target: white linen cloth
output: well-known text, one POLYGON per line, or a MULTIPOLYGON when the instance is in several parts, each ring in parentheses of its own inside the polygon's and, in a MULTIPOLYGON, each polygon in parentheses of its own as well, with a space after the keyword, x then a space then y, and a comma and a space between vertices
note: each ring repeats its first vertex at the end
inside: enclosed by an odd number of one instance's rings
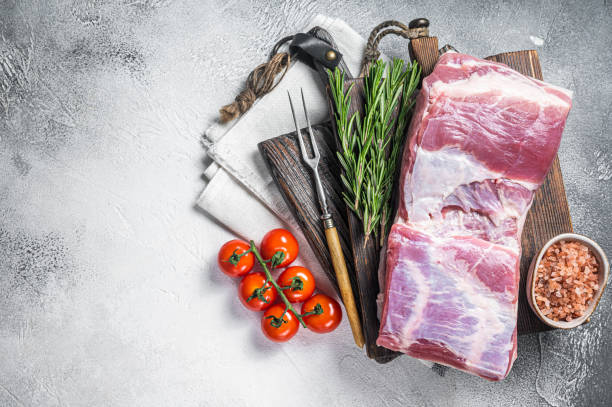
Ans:
MULTIPOLYGON (((328 108, 323 86, 316 72, 300 61, 291 65, 283 79, 273 91, 256 101, 252 108, 234 122, 225 125, 215 124, 206 131, 203 141, 209 155, 214 161, 206 170, 204 175, 208 183, 197 201, 197 205, 240 237, 257 241, 270 229, 281 226, 288 227, 296 236, 300 244, 300 261, 316 272, 318 262, 279 192, 257 147, 258 142, 296 130, 295 129, 287 98, 287 90, 298 96, 299 89, 303 88, 311 123, 316 124, 329 119, 328 108)), ((351 73, 358 73, 366 41, 344 22, 338 19, 317 15, 302 31, 318 26, 328 31, 336 43, 351 73)), ((318 278, 317 283, 329 284, 325 278, 318 278)), ((299 118, 303 120, 301 108, 297 112, 299 118)), ((324 290, 330 294, 333 290, 324 290)))

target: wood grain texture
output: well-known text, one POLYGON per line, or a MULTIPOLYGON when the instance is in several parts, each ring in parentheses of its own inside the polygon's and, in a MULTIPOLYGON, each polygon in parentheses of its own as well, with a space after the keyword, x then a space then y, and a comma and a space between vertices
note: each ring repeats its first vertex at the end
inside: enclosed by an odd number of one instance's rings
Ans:
POLYGON ((353 261, 356 274, 358 289, 358 293, 361 305, 361 315, 363 322, 363 328, 366 346, 366 352, 369 357, 380 363, 387 363, 402 354, 376 345, 380 324, 377 314, 377 304, 376 300, 380 290, 378 275, 378 270, 380 258, 380 251, 375 243, 374 239, 365 239, 362 223, 356 215, 351 211, 347 209, 348 220, 350 235, 351 245, 353 252, 353 261))
POLYGON ((410 58, 417 61, 421 67, 422 71, 421 77, 424 78, 432 72, 439 56, 438 53, 438 41, 437 37, 420 37, 411 40, 409 46, 410 58))
MULTIPOLYGON (((553 329, 539 320, 529 307, 527 302, 525 282, 530 262, 538 250, 550 239, 556 235, 573 231, 559 160, 557 155, 541 188, 536 192, 532 206, 527 216, 522 236, 521 279, 519 290, 518 334, 543 331, 553 329)), ((509 52, 488 57, 485 59, 503 63, 519 72, 543 81, 542 73, 537 51, 533 50, 525 51, 509 52)))

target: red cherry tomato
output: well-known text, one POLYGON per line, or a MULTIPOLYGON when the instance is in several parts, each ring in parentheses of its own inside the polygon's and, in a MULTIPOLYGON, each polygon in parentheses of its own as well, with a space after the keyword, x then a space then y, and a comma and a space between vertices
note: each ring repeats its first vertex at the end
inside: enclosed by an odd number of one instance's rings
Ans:
POLYGON ((297 241, 293 235, 287 229, 274 229, 267 233, 262 240, 260 247, 261 254, 265 261, 266 260, 270 259, 279 251, 284 253, 284 260, 276 267, 286 267, 297 258, 299 251, 299 246, 297 241))
POLYGON ((237 277, 242 276, 250 272, 254 264, 254 256, 252 252, 240 257, 236 265, 233 264, 229 261, 233 254, 239 255, 249 250, 250 246, 247 242, 236 239, 227 242, 222 246, 218 254, 218 264, 222 272, 231 277, 237 277))
POLYGON ((302 302, 311 297, 315 289, 315 280, 312 274, 307 268, 299 266, 292 266, 282 272, 277 281, 278 284, 281 288, 287 286, 294 287, 283 290, 284 294, 290 302, 302 302))
POLYGON ((329 296, 322 294, 316 294, 307 300, 302 306, 301 313, 304 314, 313 311, 319 303, 322 313, 318 315, 314 314, 303 317, 303 319, 308 328, 317 333, 327 333, 333 331, 340 324, 342 317, 342 311, 338 302, 329 296))
POLYGON ((260 311, 271 307, 277 298, 277 292, 271 282, 268 282, 263 289, 266 278, 265 274, 260 272, 256 272, 246 275, 240 282, 238 289, 239 297, 244 306, 249 309, 255 311, 260 311), (267 301, 262 301, 256 294, 255 290, 261 290, 261 296, 267 301))
POLYGON ((285 310, 285 305, 280 303, 274 305, 267 310, 264 314, 261 321, 261 327, 264 334, 267 338, 275 342, 284 342, 289 340, 299 331, 299 322, 296 316, 289 310, 283 314, 285 310), (279 321, 282 314, 283 316, 283 322, 279 321))

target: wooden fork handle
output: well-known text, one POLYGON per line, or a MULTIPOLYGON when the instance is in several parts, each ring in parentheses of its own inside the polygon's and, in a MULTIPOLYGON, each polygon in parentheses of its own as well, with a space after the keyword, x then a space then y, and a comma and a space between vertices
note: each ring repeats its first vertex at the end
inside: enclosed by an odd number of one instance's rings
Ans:
POLYGON ((344 256, 342 251, 338 234, 336 227, 332 226, 325 229, 326 238, 334 269, 342 298, 353 334, 355 342, 359 348, 363 348, 365 342, 359 316, 356 305, 353 291, 351 286, 344 256))

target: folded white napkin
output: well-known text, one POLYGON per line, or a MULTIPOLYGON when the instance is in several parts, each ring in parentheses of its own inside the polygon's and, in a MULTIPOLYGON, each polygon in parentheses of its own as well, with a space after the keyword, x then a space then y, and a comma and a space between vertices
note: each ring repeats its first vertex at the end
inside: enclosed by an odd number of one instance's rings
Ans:
MULTIPOLYGON (((204 144, 207 148, 208 155, 221 167, 234 177, 274 212, 284 219, 286 211, 280 195, 275 186, 264 161, 257 149, 257 144, 264 140, 290 132, 295 129, 287 99, 287 90, 297 94, 302 87, 307 103, 311 123, 319 123, 329 119, 325 92, 316 72, 304 64, 297 62, 292 65, 283 79, 273 91, 256 101, 252 108, 248 111, 233 124, 226 125, 216 124, 207 130, 204 137, 204 144)), ((351 72, 359 72, 365 41, 343 21, 319 15, 302 31, 306 31, 315 25, 328 31, 336 42, 351 72)), ((206 209, 206 201, 199 199, 199 205, 206 209)))
MULTIPOLYGON (((274 90, 257 101, 252 108, 236 121, 225 125, 215 124, 205 132, 204 142, 208 155, 215 161, 204 171, 208 183, 197 201, 197 205, 236 234, 246 239, 260 239, 267 230, 281 226, 289 228, 300 242, 300 261, 317 273, 318 262, 278 190, 257 147, 258 142, 296 130, 295 129, 287 98, 287 90, 297 96, 300 88, 304 90, 310 120, 314 124, 328 120, 329 116, 324 89, 316 72, 301 62, 293 63, 284 78, 274 90)), ((305 32, 316 25, 328 31, 334 39, 350 71, 358 73, 366 41, 342 20, 318 15, 301 31, 305 32)), ((329 284, 325 278, 319 278, 318 283, 329 284)))

